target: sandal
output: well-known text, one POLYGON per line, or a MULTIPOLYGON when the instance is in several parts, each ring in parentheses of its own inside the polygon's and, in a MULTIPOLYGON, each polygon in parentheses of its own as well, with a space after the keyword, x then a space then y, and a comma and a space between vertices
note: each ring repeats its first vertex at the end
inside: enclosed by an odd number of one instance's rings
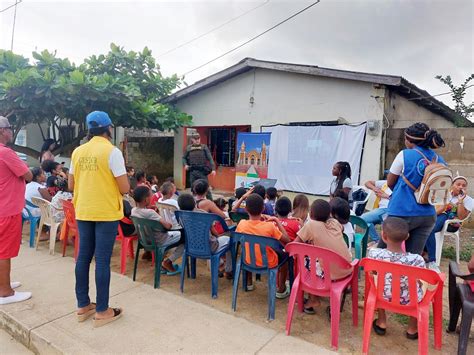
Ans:
POLYGON ((81 314, 76 313, 77 318, 78 322, 83 322, 90 318, 96 311, 96 303, 89 303, 91 304, 89 305, 94 307, 90 309, 86 312, 81 314))
POLYGON ((411 334, 407 332, 405 334, 407 339, 413 340, 417 340, 418 338, 418 332, 411 334))
POLYGON ((304 313, 312 315, 316 314, 316 312, 313 307, 304 307, 304 313))
POLYGON ((124 311, 120 308, 112 308, 113 312, 114 312, 114 316, 109 318, 103 319, 96 319, 94 316, 93 320, 93 324, 94 328, 97 328, 105 325, 114 321, 118 319, 122 316, 123 312, 124 311))
POLYGON ((375 319, 372 324, 372 327, 376 334, 382 336, 386 334, 386 328, 383 328, 379 326, 376 324, 377 320, 378 319, 375 319))

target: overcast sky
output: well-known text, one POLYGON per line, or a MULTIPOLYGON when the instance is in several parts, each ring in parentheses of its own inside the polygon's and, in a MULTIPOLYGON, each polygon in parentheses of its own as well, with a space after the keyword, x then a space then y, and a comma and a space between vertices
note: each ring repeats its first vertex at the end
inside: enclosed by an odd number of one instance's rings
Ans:
MULTIPOLYGON (((450 74, 458 84, 474 71, 474 8, 472 0, 409 0, 403 1, 381 0, 322 0, 319 4, 235 52, 187 76, 185 81, 189 84, 236 63, 246 57, 277 61, 299 63, 349 70, 400 75, 432 94, 447 92, 447 87, 434 78, 438 74, 450 74)), ((118 1, 50 1, 23 0, 17 9, 14 51, 27 56, 34 50, 57 50, 58 55, 79 63, 88 56, 107 52, 111 41, 130 50, 139 50, 147 45, 160 63, 163 74, 183 74, 234 47, 268 28, 311 3, 312 1, 285 1, 271 0, 266 4, 191 44, 160 58, 160 54, 209 30, 261 4, 266 1, 118 1)), ((0 12, 0 47, 10 49, 14 10, 0 12)), ((0 10, 14 4, 14 0, 0 1, 0 10)), ((449 95, 438 98, 453 107, 449 95)), ((474 87, 468 90, 468 100, 474 100, 474 87)))

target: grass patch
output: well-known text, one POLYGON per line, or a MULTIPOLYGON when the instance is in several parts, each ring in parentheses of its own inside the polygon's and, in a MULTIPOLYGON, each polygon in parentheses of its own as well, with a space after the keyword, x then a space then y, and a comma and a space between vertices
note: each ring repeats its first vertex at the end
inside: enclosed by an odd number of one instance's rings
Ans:
MULTIPOLYGON (((461 248, 460 253, 460 260, 463 261, 469 262, 470 261, 473 250, 473 246, 471 245, 465 245, 461 248)), ((456 261, 456 251, 454 246, 448 246, 444 248, 443 247, 442 256, 443 257, 452 260, 456 261)))

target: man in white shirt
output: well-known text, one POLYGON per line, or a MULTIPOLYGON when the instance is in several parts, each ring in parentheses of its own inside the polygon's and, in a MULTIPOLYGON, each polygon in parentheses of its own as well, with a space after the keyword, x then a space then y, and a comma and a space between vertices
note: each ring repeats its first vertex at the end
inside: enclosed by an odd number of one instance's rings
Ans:
POLYGON ((360 216, 368 225, 370 239, 375 242, 379 241, 380 237, 375 228, 375 225, 382 223, 387 214, 390 197, 392 193, 391 189, 387 185, 387 180, 379 180, 377 181, 367 181, 365 184, 366 187, 374 192, 377 196, 375 201, 373 210, 360 216))

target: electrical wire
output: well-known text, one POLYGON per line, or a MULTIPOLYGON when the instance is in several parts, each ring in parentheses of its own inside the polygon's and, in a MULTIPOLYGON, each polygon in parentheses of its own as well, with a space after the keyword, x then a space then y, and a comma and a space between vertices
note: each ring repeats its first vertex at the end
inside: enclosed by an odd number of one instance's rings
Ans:
POLYGON ((19 0, 14 3, 16 4, 13 4, 1 10, 0 9, 0 13, 2 13, 19 4, 23 1, 21 0, 19 0))
POLYGON ((319 1, 314 2, 306 7, 283 20, 266 30, 253 37, 228 51, 197 67, 184 73, 183 75, 189 74, 206 66, 227 55, 239 49, 274 29, 302 13, 314 6, 318 4, 322 0, 317 0, 319 1))
MULTIPOLYGON (((426 98, 441 96, 450 94, 454 92, 453 90, 450 91, 438 94, 425 96, 416 97, 414 98, 408 99, 408 101, 419 100, 426 98)), ((474 86, 474 84, 469 85, 464 88, 467 89, 474 86)))
POLYGON ((156 57, 157 59, 165 56, 191 43, 195 42, 195 41, 204 37, 211 33, 216 31, 224 27, 230 23, 235 21, 240 18, 266 5, 271 1, 267 0, 263 3, 258 5, 259 6, 254 7, 247 11, 225 22, 218 26, 213 28, 206 32, 177 46, 168 50, 161 54, 156 57))

